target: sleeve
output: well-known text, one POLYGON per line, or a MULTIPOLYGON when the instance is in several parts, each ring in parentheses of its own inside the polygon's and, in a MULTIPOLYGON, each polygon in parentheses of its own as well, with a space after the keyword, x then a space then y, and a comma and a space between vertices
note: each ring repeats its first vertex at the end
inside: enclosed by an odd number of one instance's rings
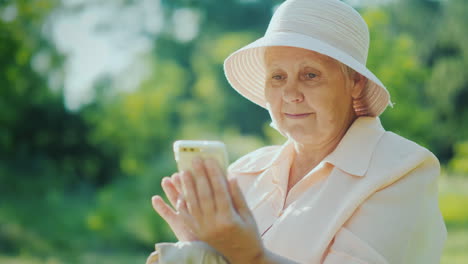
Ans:
POLYGON ((205 243, 200 241, 196 241, 192 242, 163 243, 155 244, 155 251, 147 258, 146 264, 182 264, 186 263, 201 264, 228 264, 224 257, 216 251, 211 247, 205 243))
POLYGON ((366 263, 387 264, 423 264, 439 263, 442 250, 447 234, 446 228, 439 210, 437 188, 437 179, 440 169, 438 161, 431 153, 431 157, 394 183, 379 190, 369 197, 354 213, 336 234, 323 261, 324 264, 362 264, 366 263))

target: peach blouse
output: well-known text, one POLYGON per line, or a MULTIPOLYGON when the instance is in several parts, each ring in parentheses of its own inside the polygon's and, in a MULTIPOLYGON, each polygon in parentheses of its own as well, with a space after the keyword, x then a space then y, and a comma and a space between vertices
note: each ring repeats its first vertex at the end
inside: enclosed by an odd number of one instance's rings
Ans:
MULTIPOLYGON (((257 223, 265 247, 275 253, 299 263, 316 264, 360 264, 365 263, 388 264, 423 264, 439 263, 447 232, 438 206, 437 179, 440 170, 437 158, 426 149, 393 133, 384 130, 378 118, 368 117, 360 117, 351 126, 335 150, 287 192, 289 171, 294 154, 293 142, 288 141, 282 146, 271 146, 262 148, 244 156, 229 167, 229 177, 236 177, 257 223)), ((204 261, 200 258, 192 263, 225 263, 204 261)), ((190 252, 190 244, 185 244, 185 250, 190 252)))

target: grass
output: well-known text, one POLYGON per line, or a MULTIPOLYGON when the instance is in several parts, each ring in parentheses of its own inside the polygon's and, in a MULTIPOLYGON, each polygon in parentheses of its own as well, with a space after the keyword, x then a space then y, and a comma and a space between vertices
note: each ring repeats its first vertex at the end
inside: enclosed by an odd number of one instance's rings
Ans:
POLYGON ((444 252, 441 260, 441 264, 468 264, 468 226, 462 228, 456 227, 448 227, 448 239, 444 249, 444 252))
POLYGON ((448 232, 448 238, 443 253, 441 264, 464 264, 468 263, 468 182, 468 176, 442 176, 439 182, 439 197, 440 207, 446 223, 448 232))
POLYGON ((5 264, 71 264, 71 263, 88 264, 144 264, 147 256, 139 255, 135 255, 124 252, 121 254, 114 254, 110 255, 94 252, 89 253, 84 253, 80 256, 78 260, 70 261, 64 261, 57 257, 52 256, 47 258, 38 258, 27 256, 19 256, 12 257, 0 256, 0 263, 5 264))

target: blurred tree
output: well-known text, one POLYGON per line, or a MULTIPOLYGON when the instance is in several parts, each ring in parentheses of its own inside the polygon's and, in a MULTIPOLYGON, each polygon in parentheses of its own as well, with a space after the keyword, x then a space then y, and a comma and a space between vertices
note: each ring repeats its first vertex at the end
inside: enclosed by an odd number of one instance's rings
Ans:
POLYGON ((427 76, 428 69, 420 62, 416 54, 416 43, 412 36, 404 32, 399 31, 392 28, 391 17, 383 8, 378 8, 374 9, 367 9, 362 13, 369 27, 371 38, 370 50, 367 65, 381 80, 385 84, 391 95, 391 100, 394 104, 394 108, 388 107, 382 117, 385 128, 417 142, 427 147, 432 148, 432 134, 427 131, 432 127, 434 115, 431 108, 426 104, 427 98, 425 94, 424 81, 427 76))
MULTIPOLYGON (((83 108, 82 112, 88 123, 93 129, 90 138, 91 142, 98 147, 108 155, 117 154, 119 161, 119 169, 127 175, 139 175, 145 172, 162 153, 171 151, 171 141, 174 137, 174 131, 177 125, 177 100, 180 96, 182 87, 186 85, 188 79, 184 77, 188 75, 183 67, 172 61, 166 61, 159 66, 148 60, 146 65, 150 69, 154 69, 140 85, 136 91, 114 94, 107 96, 99 92, 95 102, 83 108)), ((111 89, 115 84, 111 82, 102 83, 100 90, 111 89)))
POLYGON ((1 59, 0 70, 0 158, 3 171, 0 175, 2 194, 22 192, 40 194, 51 188, 61 188, 85 181, 101 184, 107 180, 110 173, 108 164, 112 162, 112 158, 105 156, 96 148, 88 143, 87 135, 89 130, 79 113, 68 113, 63 105, 63 98, 60 81, 62 77, 63 58, 43 33, 46 28, 44 23, 50 13, 57 5, 58 1, 51 0, 47 1, 18 1, 0 6, 0 13, 4 14, 4 18, 0 22, 0 55, 1 59))
POLYGON ((60 5, 59 1, 54 0, 32 1, 17 1, 0 1, 0 202, 0 251, 6 250, 10 254, 16 254, 22 251, 40 255, 51 254, 58 249, 72 248, 75 242, 63 243, 66 238, 65 234, 80 231, 80 219, 76 216, 83 209, 81 204, 70 201, 64 202, 64 193, 77 193, 82 185, 92 189, 107 182, 115 170, 113 155, 106 155, 88 141, 88 135, 91 129, 79 113, 71 113, 64 108, 62 91, 63 67, 64 57, 57 52, 54 45, 47 37, 49 15, 60 5), (73 211, 66 206, 78 205, 73 211))
MULTIPOLYGON (((91 137, 92 143, 107 153, 116 153, 119 157, 119 166, 126 174, 133 175, 142 174, 157 156, 171 151, 171 142, 177 138, 191 138, 220 139, 224 130, 230 127, 240 127, 240 132, 261 135, 264 123, 269 119, 267 112, 240 97, 227 83, 222 70, 223 60, 235 49, 251 41, 264 30, 271 13, 274 3, 269 1, 249 2, 230 1, 226 2, 209 1, 205 2, 181 1, 162 1, 164 19, 163 32, 149 37, 154 39, 154 52, 137 60, 150 72, 145 79, 133 92, 115 93, 97 92, 97 100, 82 110, 88 122, 94 129, 91 137), (193 24, 193 34, 180 34, 181 28, 186 29, 188 24, 193 24)), ((111 90, 116 84, 113 79, 99 83, 101 90, 111 90)), ((129 8, 136 3, 122 3, 122 8, 129 8)))
POLYGON ((468 99, 468 78, 466 72, 468 64, 468 48, 466 44, 468 40, 468 19, 466 15, 468 11, 468 6, 464 0, 437 1, 433 0, 412 0, 410 1, 398 1, 393 4, 390 13, 392 17, 392 25, 396 31, 411 35, 413 39, 417 41, 417 47, 414 52, 422 66, 427 69, 427 74, 421 83, 423 88, 418 95, 424 100, 422 106, 431 110, 430 117, 426 117, 432 123, 432 127, 426 127, 433 135, 427 145, 437 154, 442 161, 448 161, 454 154, 454 147, 457 142, 468 139, 468 107, 466 103, 468 99))
MULTIPOLYGON (((176 60, 181 60, 180 64, 185 66, 190 74, 191 80, 184 89, 186 95, 191 95, 199 115, 204 117, 195 120, 206 120, 215 121, 210 127, 224 127, 234 126, 240 128, 241 133, 261 135, 263 124, 269 120, 268 113, 259 107, 244 99, 228 85, 222 70, 222 64, 225 58, 233 51, 261 36, 265 30, 275 5, 282 1, 238 1, 234 0, 224 1, 180 1, 162 1, 167 23, 164 27, 169 30, 157 38, 155 45, 157 54, 162 54, 176 60), (199 14, 200 18, 198 27, 202 29, 194 40, 188 43, 182 42, 173 37, 177 25, 171 23, 173 16, 177 15, 179 10, 189 9, 199 14)), ((184 118, 184 123, 196 121, 189 115, 184 118)))
POLYGON ((463 141, 456 144, 455 147, 455 154, 454 158, 450 161, 449 166, 450 164, 450 169, 454 171, 457 174, 464 175, 468 175, 468 139, 467 141, 463 141))

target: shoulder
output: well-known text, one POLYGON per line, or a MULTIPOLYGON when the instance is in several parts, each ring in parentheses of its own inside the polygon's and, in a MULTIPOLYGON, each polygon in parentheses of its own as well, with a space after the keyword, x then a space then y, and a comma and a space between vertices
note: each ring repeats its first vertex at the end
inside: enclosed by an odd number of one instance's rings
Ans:
POLYGON ((427 176, 432 175, 432 178, 438 175, 440 171, 440 167, 439 162, 435 155, 427 149, 414 142, 392 132, 387 131, 383 134, 374 151, 372 160, 369 167, 368 174, 381 174, 390 183, 395 181, 411 172, 423 170, 427 176))
POLYGON ((268 147, 263 147, 247 154, 237 160, 228 167, 228 178, 236 178, 240 188, 243 193, 247 193, 249 189, 260 174, 268 168, 269 168, 274 161, 282 146, 266 146, 268 147))
POLYGON ((243 156, 237 160, 229 166, 228 171, 231 174, 240 174, 238 173, 247 174, 255 174, 263 171, 270 166, 281 147, 282 146, 267 146, 258 149, 247 154, 243 156))
POLYGON ((388 160, 390 162, 407 163, 411 163, 416 165, 427 160, 438 161, 434 154, 424 147, 412 141, 390 131, 386 131, 382 136, 376 147, 376 153, 377 158, 384 159, 388 160))

